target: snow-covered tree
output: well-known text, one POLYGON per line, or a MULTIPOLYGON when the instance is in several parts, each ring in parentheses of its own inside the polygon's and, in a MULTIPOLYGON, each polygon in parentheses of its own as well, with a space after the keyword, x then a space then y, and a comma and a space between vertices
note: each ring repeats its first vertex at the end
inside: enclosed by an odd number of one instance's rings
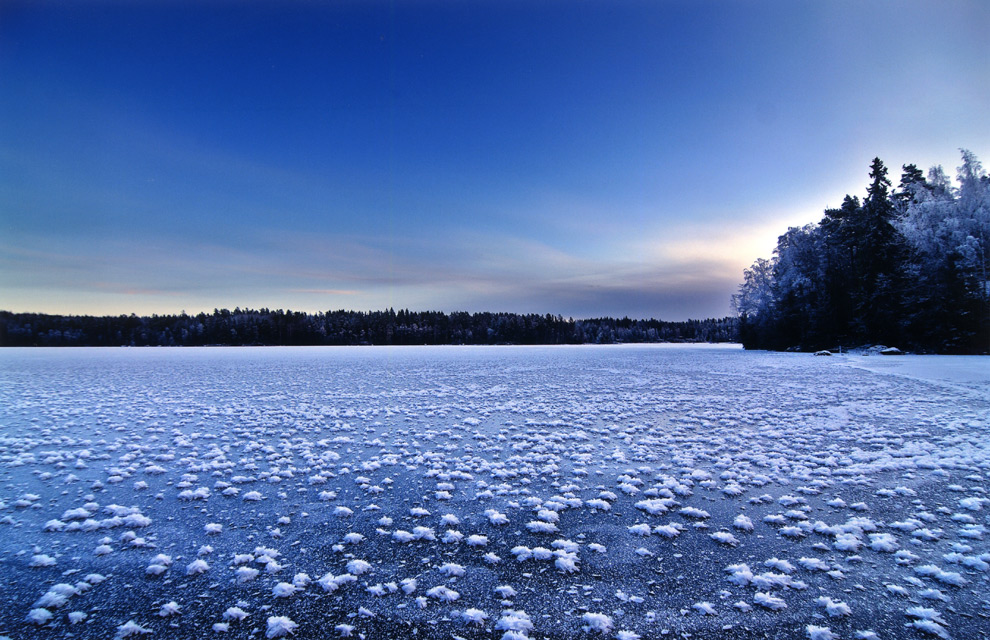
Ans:
POLYGON ((940 166, 931 169, 927 184, 914 186, 911 200, 904 213, 895 223, 911 251, 906 270, 914 285, 911 291, 912 327, 916 340, 933 343, 941 351, 979 351, 988 349, 988 316, 990 312, 990 282, 988 278, 988 241, 990 237, 990 183, 978 159, 970 151, 962 150, 963 163, 957 170, 958 189, 953 188, 940 166))
POLYGON ((738 293, 732 296, 731 302, 734 310, 740 315, 740 340, 745 344, 766 346, 767 337, 763 333, 770 330, 774 315, 774 266, 772 262, 761 257, 749 268, 744 270, 744 282, 739 288, 738 293))
POLYGON ((846 195, 841 207, 827 210, 820 223, 790 229, 779 238, 773 261, 759 260, 744 272, 744 282, 732 302, 740 317, 740 336, 745 346, 765 348, 805 347, 816 348, 869 343, 895 344, 926 350, 975 353, 990 352, 990 180, 975 155, 963 149, 955 188, 940 167, 933 167, 926 178, 915 165, 904 165, 899 187, 892 192, 886 168, 878 157, 872 161, 866 200, 846 195))

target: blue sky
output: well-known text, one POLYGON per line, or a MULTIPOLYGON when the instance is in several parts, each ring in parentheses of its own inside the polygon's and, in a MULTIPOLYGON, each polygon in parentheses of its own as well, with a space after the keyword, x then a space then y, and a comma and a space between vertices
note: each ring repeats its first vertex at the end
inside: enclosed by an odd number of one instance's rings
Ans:
POLYGON ((394 308, 555 313, 578 318, 605 315, 680 319, 726 315, 743 268, 769 253, 787 226, 818 221, 824 208, 865 190, 870 161, 881 156, 897 181, 902 163, 941 164, 952 174, 962 146, 990 161, 990 5, 982 0, 936 2, 799 1, 499 2, 31 2, 7 0, 0 13, 0 309, 89 314, 196 312, 234 306, 306 310, 394 308))

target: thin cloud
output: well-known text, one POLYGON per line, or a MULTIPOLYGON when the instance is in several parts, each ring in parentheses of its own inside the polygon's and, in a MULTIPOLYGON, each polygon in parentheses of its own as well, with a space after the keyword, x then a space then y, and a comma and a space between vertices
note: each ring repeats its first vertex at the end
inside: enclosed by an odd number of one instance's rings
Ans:
POLYGON ((326 295, 343 295, 348 296, 362 293, 356 290, 332 289, 302 289, 294 288, 287 290, 293 293, 308 293, 326 295))
POLYGON ((297 234, 284 232, 251 241, 249 248, 212 243, 107 239, 98 255, 88 255, 81 246, 63 257, 69 262, 62 266, 38 264, 30 282, 31 289, 57 299, 70 287, 75 293, 89 291, 117 310, 133 311, 113 302, 116 296, 143 297, 145 309, 156 298, 168 301, 154 311, 169 312, 172 303, 188 308, 230 305, 282 306, 315 310, 337 307, 366 308, 402 307, 562 313, 575 316, 606 315, 666 316, 675 319, 701 313, 720 316, 728 312, 728 297, 736 286, 723 261, 699 259, 645 262, 624 259, 594 259, 527 237, 463 232, 440 238, 392 238, 326 234, 297 234), (697 312, 691 313, 691 303, 702 303, 697 312))

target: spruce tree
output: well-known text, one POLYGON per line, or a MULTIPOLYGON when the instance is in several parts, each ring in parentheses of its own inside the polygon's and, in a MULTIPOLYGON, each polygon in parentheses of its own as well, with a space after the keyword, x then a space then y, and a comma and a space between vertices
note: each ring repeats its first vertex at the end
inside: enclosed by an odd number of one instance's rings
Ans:
POLYGON ((892 224, 895 217, 895 208, 890 196, 891 183, 887 176, 887 169, 879 158, 874 158, 871 167, 870 177, 871 181, 862 208, 863 235, 861 236, 857 274, 862 284, 857 310, 864 337, 871 342, 898 342, 901 337, 901 298, 903 287, 899 272, 903 257, 903 249, 899 234, 892 224))
POLYGON ((919 188, 927 187, 927 183, 925 179, 924 174, 915 164, 907 164, 902 166, 902 173, 900 183, 893 195, 894 202, 898 216, 903 215, 907 207, 914 198, 916 193, 919 188))

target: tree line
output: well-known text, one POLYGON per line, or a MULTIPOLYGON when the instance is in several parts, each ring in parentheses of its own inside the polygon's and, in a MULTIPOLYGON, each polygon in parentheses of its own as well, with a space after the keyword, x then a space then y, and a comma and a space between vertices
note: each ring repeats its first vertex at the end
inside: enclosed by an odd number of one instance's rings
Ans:
POLYGON ((881 344, 925 352, 977 354, 990 352, 990 181, 975 155, 964 149, 954 186, 940 166, 931 168, 926 175, 914 164, 903 165, 899 186, 894 190, 886 167, 878 157, 872 161, 865 199, 846 195, 840 207, 826 209, 820 223, 790 229, 779 238, 772 259, 760 259, 744 272, 744 281, 731 302, 739 315, 739 338, 746 348, 810 350, 881 344))
POLYGON ((737 340, 738 321, 735 317, 677 322, 605 318, 578 320, 547 314, 482 313, 393 310, 363 312, 345 310, 311 313, 263 309, 214 309, 213 314, 175 315, 66 316, 0 311, 0 346, 98 346, 313 345, 582 344, 673 342, 729 342, 737 340))

